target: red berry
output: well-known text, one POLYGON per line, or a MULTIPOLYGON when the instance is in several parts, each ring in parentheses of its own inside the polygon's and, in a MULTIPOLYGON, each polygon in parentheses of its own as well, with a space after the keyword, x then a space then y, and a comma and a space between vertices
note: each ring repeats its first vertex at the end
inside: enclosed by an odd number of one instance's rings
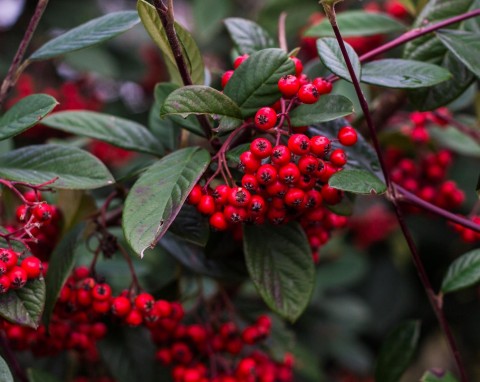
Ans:
POLYGON ((281 166, 282 166, 290 162, 291 158, 291 153, 288 147, 283 145, 278 145, 273 148, 271 156, 271 162, 276 165, 281 166))
POLYGON ((231 205, 227 205, 224 209, 223 214, 224 212, 225 219, 229 222, 234 224, 239 223, 240 223, 246 220, 247 216, 246 210, 245 209, 236 207, 231 205))
POLYGON ((300 101, 306 104, 312 104, 317 102, 320 96, 320 95, 316 87, 312 84, 306 84, 301 86, 298 92, 298 97, 300 101))
POLYGON ((10 288, 11 283, 10 279, 8 275, 1 275, 0 278, 0 294, 7 293, 10 288))
POLYGON ((345 146, 350 146, 354 145, 357 141, 358 137, 357 138, 357 133, 353 127, 349 126, 345 126, 340 129, 337 136, 341 144, 345 146))
POLYGON ((14 266, 7 274, 11 283, 10 287, 13 289, 17 289, 21 288, 26 284, 27 280, 27 275, 26 271, 22 268, 18 266, 14 266))
POLYGON ((215 200, 216 205, 223 205, 227 203, 228 199, 228 195, 230 191, 230 187, 228 185, 222 184, 216 187, 213 192, 212 195, 215 200))
POLYGON ((333 188, 326 184, 322 188, 321 192, 323 200, 328 204, 333 205, 337 204, 341 201, 342 195, 341 191, 337 189, 333 188))
POLYGON ((37 202, 41 200, 41 195, 40 191, 29 190, 23 194, 24 197, 27 201, 32 203, 37 202))
POLYGON ((269 164, 265 164, 261 166, 260 167, 256 173, 256 178, 259 184, 263 185, 265 186, 274 183, 277 178, 277 171, 275 167, 273 165, 269 164))
POLYGON ((300 87, 300 83, 297 77, 289 74, 284 76, 279 79, 278 83, 278 87, 284 98, 290 98, 296 95, 300 87))
MULTIPOLYGON (((159 300, 155 302, 155 308, 161 318, 167 318, 175 314, 174 309, 175 305, 165 300, 159 300)), ((183 317, 183 310, 178 313, 179 315, 180 313, 183 317)))
POLYGON ((288 147, 293 154, 300 155, 304 155, 308 153, 310 149, 310 140, 306 135, 302 134, 294 134, 289 138, 288 143, 288 147))
POLYGON ((298 76, 302 74, 303 68, 303 64, 300 59, 296 58, 298 57, 291 56, 290 59, 294 62, 296 75, 298 76))
POLYGON ((287 192, 284 199, 286 205, 297 209, 304 207, 306 202, 305 192, 303 190, 296 188, 290 188, 287 192))
POLYGON ((200 202, 203 192, 202 194, 202 189, 200 185, 196 184, 191 191, 187 199, 187 203, 191 204, 192 205, 196 205, 200 202))
POLYGON ((262 196, 258 195, 253 195, 251 199, 248 207, 248 211, 252 214, 255 215, 259 215, 265 213, 267 208, 265 200, 262 196))
POLYGON ((32 214, 35 218, 37 221, 44 222, 50 220, 52 215, 52 211, 51 206, 46 203, 36 204, 32 209, 32 214))
POLYGON ((314 174, 317 170, 319 163, 319 159, 312 155, 307 154, 301 157, 298 162, 298 167, 301 173, 303 174, 310 175, 314 174))
POLYGON ((20 266, 24 269, 27 274, 27 278, 29 279, 33 279, 37 278, 41 275, 42 269, 42 262, 37 257, 33 256, 29 256, 23 260, 20 266))
POLYGON ((347 157, 345 152, 341 149, 337 149, 333 151, 332 152, 330 156, 330 161, 334 166, 339 167, 343 167, 347 162, 347 157))
POLYGON ((131 304, 129 299, 127 297, 123 296, 118 296, 113 299, 112 306, 111 306, 113 314, 116 316, 122 317, 126 315, 130 312, 131 308, 131 304))
POLYGON ((110 299, 112 293, 111 288, 108 284, 104 283, 98 283, 92 290, 92 296, 95 300, 102 301, 106 301, 110 299))
POLYGON ((210 217, 209 222, 211 227, 218 231, 223 231, 227 229, 228 227, 228 223, 225 217, 223 212, 216 212, 210 217))
POLYGON ((275 110, 273 108, 269 107, 263 107, 257 111, 254 118, 255 124, 259 129, 264 130, 268 130, 272 128, 276 125, 277 119, 277 114, 275 110))
POLYGON ((154 305, 155 301, 153 296, 151 294, 147 293, 141 293, 135 297, 135 306, 139 311, 143 313, 148 312, 151 310, 154 305))
POLYGON ((325 94, 329 94, 332 90, 332 83, 320 77, 313 79, 312 83, 317 89, 318 93, 321 95, 325 94))
POLYGON ((233 64, 234 69, 236 69, 245 61, 249 58, 249 55, 247 54, 243 54, 245 55, 238 56, 235 60, 233 64))
POLYGON ((255 193, 258 191, 259 185, 256 177, 252 174, 245 174, 242 178, 241 182, 242 186, 246 189, 251 193, 255 193))
POLYGON ((261 163, 260 159, 259 159, 250 151, 245 151, 239 157, 240 161, 239 165, 239 169, 246 173, 254 173, 260 167, 261 163))
POLYGON ((26 205, 21 205, 17 207, 16 211, 16 215, 17 219, 19 222, 23 222, 27 220, 27 218, 29 211, 29 207, 26 205))
POLYGON ((286 165, 282 167, 281 167, 278 173, 278 177, 280 181, 286 184, 291 185, 295 184, 299 179, 300 177, 300 171, 297 166, 297 165, 293 163, 290 163, 286 165))
POLYGON ((7 271, 11 269, 17 265, 18 259, 18 255, 15 251, 1 248, 0 251, 0 262, 5 264, 6 269, 7 271))
POLYGON ((216 208, 215 201, 212 195, 203 195, 200 200, 200 201, 197 206, 198 211, 201 213, 205 215, 210 215, 214 213, 216 208))
POLYGON ((249 191, 244 188, 240 187, 237 187, 232 189, 229 195, 228 200, 230 204, 231 205, 235 207, 243 207, 247 206, 251 198, 251 195, 249 191))
POLYGON ((313 190, 309 190, 306 194, 306 207, 309 208, 313 208, 318 207, 321 205, 322 201, 322 196, 320 192, 312 189, 313 190))
POLYGON ((98 300, 94 300, 92 303, 92 310, 96 313, 101 314, 105 314, 109 311, 111 307, 110 302, 109 300, 102 300, 104 301, 98 300))
POLYGON ((224 73, 221 79, 221 84, 222 88, 225 88, 228 82, 232 76, 233 76, 234 72, 233 70, 229 70, 224 73))
POLYGON ((259 337, 259 333, 257 328, 255 326, 252 326, 245 328, 243 332, 242 333, 242 340, 247 344, 252 345, 256 343, 259 337))
POLYGON ((254 156, 260 159, 264 159, 270 156, 272 152, 273 148, 271 142, 264 138, 255 138, 250 145, 250 150, 254 156))
POLYGON ((278 180, 276 180, 276 181, 267 186, 266 189, 267 194, 273 197, 277 197, 281 198, 285 195, 288 190, 288 186, 278 180))
POLYGON ((134 308, 129 312, 125 318, 125 322, 129 325, 135 327, 135 326, 139 326, 142 322, 143 321, 143 317, 140 311, 139 310, 134 308))
POLYGON ((331 146, 330 140, 325 136, 319 136, 313 136, 310 140, 310 152, 311 152, 321 158, 322 158, 326 155, 327 155, 330 150, 331 146))

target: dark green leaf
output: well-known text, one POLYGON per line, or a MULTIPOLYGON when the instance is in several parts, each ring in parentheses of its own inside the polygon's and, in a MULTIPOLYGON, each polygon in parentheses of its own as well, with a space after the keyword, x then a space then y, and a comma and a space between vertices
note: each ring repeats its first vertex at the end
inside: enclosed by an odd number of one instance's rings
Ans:
POLYGON ((441 290, 444 293, 452 292, 472 286, 480 281, 480 249, 476 249, 463 255, 454 261, 449 267, 446 275, 443 280, 441 290))
POLYGON ((290 122, 292 126, 304 126, 329 121, 352 114, 354 111, 352 102, 346 97, 339 95, 325 95, 320 97, 319 101, 314 104, 304 104, 297 107, 290 112, 290 122))
POLYGON ((384 59, 364 64, 362 71, 362 81, 370 84, 393 88, 401 88, 412 89, 432 86, 445 81, 452 77, 450 73, 445 69, 439 66, 427 63, 412 60, 394 59, 384 59))
POLYGON ((167 97, 161 111, 163 116, 179 115, 185 118, 189 115, 194 114, 202 114, 215 115, 221 117, 241 118, 241 113, 239 107, 228 96, 217 90, 208 86, 197 85, 183 87, 175 90, 167 97))
POLYGON ((207 40, 215 35, 222 25, 221 22, 230 12, 233 4, 229 1, 207 0, 194 0, 192 8, 195 25, 195 36, 200 39, 207 40))
POLYGON ((433 371, 426 372, 423 376, 422 375, 421 382, 458 382, 458 380, 449 372, 448 372, 437 370, 433 371))
POLYGON ((41 315, 43 311, 45 299, 45 283, 43 278, 27 281, 24 287, 16 290, 11 289, 6 294, 0 294, 0 316, 14 323, 30 327, 35 329, 39 326, 41 315))
POLYGON ((449 127, 435 128, 436 127, 429 129, 430 136, 441 146, 449 149, 457 153, 464 155, 476 157, 480 157, 480 146, 477 142, 467 135, 460 131, 454 127, 449 127))
POLYGON ((186 204, 184 204, 179 213, 168 230, 174 234, 191 243, 204 247, 208 240, 210 229, 207 221, 198 211, 196 207, 186 204))
POLYGON ((389 335, 382 346, 375 369, 375 380, 385 382, 398 382, 404 372, 410 364, 413 358, 417 346, 420 333, 420 323, 417 321, 410 321, 400 325, 389 335))
POLYGON ((447 49, 471 71, 478 77, 480 78, 480 65, 478 59, 480 56, 480 34, 462 31, 453 31, 445 29, 437 31, 437 36, 447 49))
POLYGON ((35 145, 25 147, 0 155, 0 176, 7 179, 37 184, 49 181, 57 177, 59 178, 49 187, 72 189, 90 189, 102 187, 114 183, 114 179, 104 164, 91 154, 83 150, 73 147, 49 144, 43 145, 35 145))
POLYGON ((49 59, 70 52, 85 48, 99 43, 116 36, 126 31, 136 25, 140 21, 136 11, 123 11, 121 12, 114 12, 92 20, 73 29, 49 41, 32 54, 29 59, 33 61, 49 59))
POLYGON ((164 150, 161 143, 143 126, 136 122, 106 114, 88 111, 66 111, 53 114, 44 119, 42 123, 52 128, 81 136, 89 137, 100 140, 121 148, 156 155, 162 154, 164 150))
POLYGON ((332 187, 341 190, 359 194, 382 194, 386 192, 387 188, 384 182, 381 180, 374 174, 368 171, 359 169, 345 169, 337 172, 330 178, 328 184, 332 187))
POLYGON ((240 158, 239 158, 242 153, 250 149, 250 143, 246 143, 238 146, 230 150, 226 153, 226 157, 228 161, 230 166, 233 167, 238 166, 240 162, 240 158))
POLYGON ((59 382, 59 380, 54 376, 41 370, 29 368, 27 371, 28 378, 28 382, 59 382))
POLYGON ((75 250, 81 239, 85 227, 85 223, 80 223, 64 236, 60 243, 56 247, 51 256, 45 282, 46 282, 46 288, 45 309, 43 319, 46 326, 49 324, 51 315, 53 312, 59 294, 65 282, 73 269, 75 262, 75 250))
MULTIPOLYGON (((162 25, 160 18, 154 6, 143 0, 138 0, 137 5, 138 13, 143 24, 152 39, 161 50, 164 55, 166 64, 172 77, 172 81, 180 85, 184 85, 177 68, 175 58, 167 38, 165 30, 162 25)), ((182 50, 185 57, 190 75, 194 84, 203 84, 205 72, 203 59, 197 45, 189 32, 179 24, 175 22, 175 30, 182 46, 182 50)))
MULTIPOLYGON (((317 49, 320 59, 327 68, 335 74, 344 79, 352 83, 352 80, 339 45, 337 40, 334 38, 323 38, 318 40, 317 41, 317 49)), ((357 79, 361 79, 361 74, 362 68, 357 54, 353 48, 346 42, 345 46, 357 79)))
POLYGON ((248 117, 254 115, 259 108, 266 105, 270 105, 279 99, 281 95, 278 89, 278 80, 283 76, 289 74, 293 74, 295 70, 293 61, 281 49, 269 48, 254 53, 244 62, 238 67, 224 89, 224 93, 232 99, 241 109, 243 117, 248 117))
POLYGON ((57 194, 56 205, 62 212, 63 232, 67 232, 78 223, 86 219, 98 210, 95 199, 91 194, 84 190, 77 190, 67 189, 65 190, 59 190, 57 194))
POLYGON ((246 19, 240 18, 228 18, 223 21, 238 51, 242 54, 251 54, 257 51, 268 48, 272 48, 276 46, 273 39, 270 37, 269 33, 256 23, 246 19))
POLYGON ((4 115, 0 117, 0 140, 3 140, 19 134, 38 123, 49 113, 53 110, 58 103, 53 97, 43 94, 35 94, 23 98, 7 111, 4 115))
POLYGON ((210 155, 206 150, 195 147, 189 147, 169 154, 154 164, 144 173, 140 177, 130 191, 125 202, 125 207, 123 213, 123 229, 127 241, 134 251, 143 257, 144 251, 155 244, 165 233, 179 212, 191 190, 207 168, 210 162, 210 155))
POLYGON ((307 307, 314 287, 314 276, 315 272, 310 249, 305 233, 298 223, 293 222, 288 224, 278 226, 264 225, 252 226, 244 225, 244 249, 247 267, 252 280, 260 294, 271 309, 292 322, 296 320, 307 307))
POLYGON ((0 381, 5 382, 14 382, 13 376, 12 375, 9 369, 8 365, 2 357, 0 355, 0 381))
MULTIPOLYGON (((384 13, 377 12, 353 11, 345 11, 337 15, 337 23, 341 32, 343 37, 360 36, 367 36, 397 32, 402 32, 406 30, 406 26, 395 19, 384 13)), ((327 17, 318 24, 309 28, 304 35, 311 37, 333 37, 334 33, 327 17)))

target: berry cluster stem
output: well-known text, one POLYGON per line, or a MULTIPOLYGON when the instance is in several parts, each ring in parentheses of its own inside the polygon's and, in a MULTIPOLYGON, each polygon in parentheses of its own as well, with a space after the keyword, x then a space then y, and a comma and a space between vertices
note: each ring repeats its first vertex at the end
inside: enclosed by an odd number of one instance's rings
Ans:
MULTIPOLYGON (((447 339, 452 354, 455 360, 460 376, 462 382, 468 382, 466 371, 453 335, 443 312, 441 302, 434 292, 412 236, 404 219, 403 214, 397 199, 393 185, 390 180, 379 142, 366 99, 362 92, 359 81, 356 75, 350 60, 342 37, 336 21, 336 16, 334 6, 323 4, 327 15, 337 40, 350 75, 370 132, 374 147, 379 159, 382 171, 397 218, 410 250, 415 267, 440 325, 447 339)), ((417 32, 414 38, 418 37, 423 34, 417 32)), ((426 33, 428 33, 446 25, 443 25, 426 33)))

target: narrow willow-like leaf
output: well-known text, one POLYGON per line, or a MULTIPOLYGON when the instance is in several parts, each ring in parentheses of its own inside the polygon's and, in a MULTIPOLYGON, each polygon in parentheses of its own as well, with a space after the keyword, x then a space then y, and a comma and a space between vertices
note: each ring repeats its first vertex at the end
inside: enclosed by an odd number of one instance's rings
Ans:
POLYGON ((28 146, 0 155, 0 176, 7 179, 37 184, 43 183, 59 177, 50 187, 58 188, 85 189, 90 189, 102 187, 114 183, 114 179, 104 164, 91 154, 83 150, 73 147, 49 144, 41 145, 28 146))
POLYGON ((189 193, 210 163, 210 155, 206 150, 195 147, 190 147, 173 152, 154 164, 144 173, 139 178, 130 191, 125 202, 122 224, 126 240, 135 252, 143 257, 145 250, 154 246, 159 239, 163 236, 179 212, 189 193))
POLYGON ((244 248, 247 267, 252 280, 260 294, 268 306, 283 317, 293 322, 298 318, 308 305, 314 286, 314 267, 307 238, 303 230, 298 223, 294 222, 288 224, 276 226, 266 225, 244 225, 244 248))
MULTIPOLYGON (((345 11, 337 15, 337 23, 341 32, 343 37, 362 36, 367 36, 397 32, 402 32, 406 30, 406 26, 395 19, 384 13, 379 12, 351 11, 345 11)), ((327 18, 326 18, 316 25, 309 28, 305 33, 306 36, 311 37, 334 37, 334 33, 327 18)))
POLYGON ((82 136, 98 139, 118 147, 130 150, 156 155, 162 154, 164 150, 161 143, 143 126, 136 122, 106 114, 88 111, 66 111, 53 114, 43 120, 43 124, 55 129, 82 136))
POLYGON ((58 56, 94 45, 116 36, 126 31, 140 22, 137 12, 133 11, 123 11, 108 14, 92 20, 73 29, 49 41, 41 47, 30 56, 29 60, 34 61, 49 59, 58 56))
POLYGON ((329 121, 352 114, 354 111, 352 102, 346 97, 339 95, 325 95, 320 97, 319 101, 314 104, 303 104, 297 107, 290 112, 290 122, 292 126, 304 126, 329 121))
POLYGON ((411 89, 429 87, 448 80, 453 76, 447 70, 437 65, 412 60, 394 59, 384 59, 368 63, 363 66, 361 81, 375 85, 393 88, 400 88, 411 89))
POLYGON ((441 292, 446 293, 451 292, 466 288, 480 282, 480 249, 476 249, 465 254, 458 258, 450 265, 442 283, 441 292))
MULTIPOLYGON (((352 83, 352 80, 339 45, 337 40, 334 38, 323 38, 318 40, 317 41, 317 49, 320 59, 327 68, 335 74, 344 79, 352 83)), ((348 43, 344 43, 357 79, 361 77, 362 70, 360 61, 356 52, 348 43)))
POLYGON ((278 89, 278 80, 284 76, 295 72, 295 66, 292 61, 283 50, 274 48, 268 48, 254 53, 237 68, 225 87, 224 93, 228 96, 241 108, 243 117, 249 117, 255 114, 259 108, 265 105, 270 105, 279 100, 281 95, 278 89))
POLYGON ((45 116, 53 110, 58 103, 53 97, 45 94, 33 94, 22 99, 9 109, 5 114, 0 117, 0 141, 14 136, 21 133, 40 122, 45 116))
POLYGON ((37 329, 39 325, 44 306, 45 298, 45 283, 43 278, 27 281, 24 287, 15 290, 11 289, 6 294, 0 294, 0 316, 11 322, 37 329))
POLYGON ((59 294, 65 282, 72 271, 75 261, 75 251, 85 227, 85 223, 80 223, 66 235, 56 247, 50 258, 49 265, 46 277, 46 288, 45 309, 43 319, 46 326, 48 326, 59 294))
POLYGON ((480 34, 462 31, 453 31, 445 29, 437 32, 437 36, 449 51, 458 59, 472 72, 480 79, 480 64, 478 59, 480 56, 480 34))
POLYGON ((382 345, 375 369, 375 380, 385 382, 398 382, 404 372, 410 364, 412 360, 417 347, 420 333, 420 323, 417 321, 410 321, 400 325, 389 335, 382 345))
POLYGON ((359 169, 345 169, 334 174, 329 180, 329 185, 334 188, 358 194, 382 194, 386 192, 387 188, 385 183, 374 174, 368 171, 359 169))
POLYGON ((198 85, 193 85, 180 88, 175 90, 167 97, 161 111, 163 116, 179 115, 185 118, 189 115, 194 114, 202 114, 215 115, 223 117, 241 118, 241 111, 234 101, 224 94, 213 88, 208 86, 198 85))
POLYGON ((250 54, 263 49, 276 47, 273 39, 266 30, 254 22, 243 18, 228 18, 223 21, 236 47, 241 54, 250 54))
MULTIPOLYGON (((143 0, 138 0, 137 5, 138 14, 145 28, 152 39, 157 45, 163 53, 166 60, 167 67, 172 77, 172 80, 179 85, 183 85, 176 65, 176 61, 160 19, 154 6, 143 0)), ((182 51, 187 63, 188 69, 192 80, 194 84, 203 84, 205 72, 203 60, 202 56, 198 47, 190 33, 183 27, 175 21, 175 30, 182 46, 182 51)))

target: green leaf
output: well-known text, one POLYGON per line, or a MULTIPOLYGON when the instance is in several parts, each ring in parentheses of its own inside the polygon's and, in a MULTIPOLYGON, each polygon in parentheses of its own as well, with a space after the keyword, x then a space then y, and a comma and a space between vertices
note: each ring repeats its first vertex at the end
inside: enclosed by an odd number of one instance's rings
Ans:
POLYGON ((38 279, 30 280, 22 288, 15 290, 11 289, 6 293, 0 295, 0 316, 11 322, 37 329, 39 325, 44 306, 45 298, 45 283, 42 277, 38 279))
POLYGON ((409 321, 402 324, 398 327, 390 334, 382 345, 375 369, 375 380, 385 382, 398 382, 404 372, 410 364, 412 360, 418 343, 420 332, 420 325, 419 321, 409 321))
POLYGON ((386 192, 387 188, 385 183, 374 174, 368 171, 359 169, 345 169, 337 172, 330 178, 328 184, 332 187, 341 190, 359 194, 382 194, 386 192))
POLYGON ((163 236, 176 217, 190 192, 210 163, 210 155, 206 150, 195 147, 190 147, 173 152, 154 164, 144 173, 140 177, 130 191, 126 199, 123 214, 123 229, 127 241, 134 251, 143 257, 145 250, 154 246, 159 239, 163 236))
POLYGON ((234 101, 241 109, 242 113, 242 117, 248 117, 254 115, 260 107, 273 104, 279 99, 281 95, 278 89, 278 81, 282 76, 294 73, 295 69, 293 61, 287 56, 283 50, 274 48, 269 48, 254 53, 237 68, 224 89, 224 93, 234 101))
POLYGON ((307 307, 313 290, 315 272, 310 249, 305 233, 298 223, 293 222, 288 224, 279 226, 263 225, 256 226, 244 225, 244 250, 247 267, 252 280, 260 294, 271 309, 292 322, 296 320, 307 307))
MULTIPOLYGON (((367 36, 397 32, 402 32, 406 30, 406 26, 395 19, 384 13, 377 12, 353 11, 345 11, 337 15, 337 23, 343 37, 362 36, 367 36)), ((333 37, 334 33, 327 17, 318 24, 309 28, 305 33, 305 36, 312 37, 333 37)))
POLYGON ((197 85, 183 87, 175 90, 167 97, 161 111, 162 116, 180 115, 184 118, 192 114, 201 114, 216 115, 222 117, 226 117, 241 118, 241 112, 238 106, 228 96, 217 90, 208 86, 197 85))
POLYGON ((439 66, 427 63, 412 60, 394 59, 385 59, 363 64, 361 81, 369 84, 393 88, 401 88, 412 89, 432 86, 450 79, 452 76, 447 70, 439 66))
POLYGON ((2 357, 0 355, 0 381, 5 382, 14 382, 13 376, 12 375, 9 369, 8 365, 2 357))
POLYGON ((435 372, 429 371, 425 373, 422 377, 420 381, 423 382, 458 382, 458 381, 450 372, 446 372, 437 370, 435 372))
POLYGON ((251 54, 257 51, 268 48, 272 48, 276 46, 274 41, 269 34, 269 33, 256 23, 246 19, 240 18, 226 18, 224 22, 228 32, 240 54, 251 54))
POLYGON ((43 321, 47 327, 50 322, 50 319, 54 309, 57 299, 64 284, 73 269, 75 262, 75 250, 79 243, 85 228, 85 223, 80 223, 64 236, 59 244, 55 248, 51 256, 47 273, 45 280, 46 284, 46 290, 45 307, 43 321))
MULTIPOLYGON (((327 68, 335 74, 344 79, 352 83, 352 80, 339 45, 337 40, 334 38, 323 38, 318 40, 317 41, 317 49, 320 59, 327 68)), ((361 65, 357 54, 353 48, 348 43, 344 43, 357 79, 361 78, 361 65)))
POLYGON ((245 143, 237 146, 230 150, 226 153, 226 159, 228 160, 229 164, 230 167, 234 167, 238 166, 240 162, 240 158, 239 158, 242 153, 249 150, 250 148, 250 143, 245 143))
POLYGON ((221 28, 223 19, 231 13, 232 9, 232 3, 229 1, 207 0, 193 0, 192 11, 194 17, 195 31, 195 36, 202 40, 210 42, 209 39, 215 36, 216 32, 221 28))
POLYGON ((91 154, 83 150, 73 147, 49 144, 42 145, 33 145, 14 150, 4 154, 0 155, 0 176, 7 179, 12 180, 38 184, 49 181, 57 177, 59 178, 49 187, 72 189, 90 189, 103 187, 114 183, 114 179, 104 164, 91 154))
POLYGON ((19 134, 38 123, 49 113, 53 110, 58 103, 53 97, 43 94, 35 94, 23 98, 7 111, 4 115, 0 117, 0 140, 3 140, 19 134))
MULTIPOLYGON (((165 30, 162 25, 160 18, 154 6, 143 0, 137 1, 137 10, 141 20, 145 28, 152 39, 157 45, 163 53, 165 60, 173 81, 179 85, 184 85, 177 68, 175 58, 167 38, 165 30)), ((182 47, 183 52, 191 78, 194 84, 204 84, 205 69, 202 56, 197 45, 189 32, 179 24, 175 22, 175 28, 177 35, 182 47)))
POLYGON ((450 265, 442 283, 441 290, 444 293, 452 292, 472 286, 480 281, 480 249, 476 249, 465 254, 458 258, 450 265))
POLYGON ((352 114, 354 111, 352 102, 346 97, 339 95, 325 95, 320 97, 319 101, 314 104, 304 104, 297 107, 290 113, 290 122, 292 126, 304 126, 329 121, 352 114))
POLYGON ((143 126, 136 122, 106 114, 88 111, 65 111, 52 114, 43 120, 43 124, 55 129, 78 135, 100 140, 121 148, 156 155, 162 154, 164 150, 161 143, 143 126))
POLYGON ((480 34, 462 31, 453 31, 445 29, 437 31, 437 36, 447 49, 471 71, 478 77, 480 78, 480 65, 477 58, 480 56, 480 34))
POLYGON ((121 12, 114 12, 92 20, 77 27, 49 41, 41 47, 30 56, 29 60, 34 61, 49 59, 70 52, 82 49, 99 43, 112 38, 128 30, 140 22, 136 11, 123 11, 121 12))
POLYGON ((54 376, 41 370, 29 368, 27 371, 28 378, 28 382, 59 382, 59 380, 54 376))
POLYGON ((479 198, 480 198, 480 175, 479 175, 476 188, 476 192, 479 198))
POLYGON ((441 146, 449 149, 457 153, 468 156, 476 157, 480 158, 480 146, 477 142, 467 135, 460 131, 454 127, 449 127, 435 128, 436 127, 429 129, 430 136, 441 146))
POLYGON ((183 206, 170 227, 170 232, 186 241, 204 247, 207 243, 210 231, 209 225, 207 221, 198 211, 196 207, 186 204, 183 205, 183 206))

